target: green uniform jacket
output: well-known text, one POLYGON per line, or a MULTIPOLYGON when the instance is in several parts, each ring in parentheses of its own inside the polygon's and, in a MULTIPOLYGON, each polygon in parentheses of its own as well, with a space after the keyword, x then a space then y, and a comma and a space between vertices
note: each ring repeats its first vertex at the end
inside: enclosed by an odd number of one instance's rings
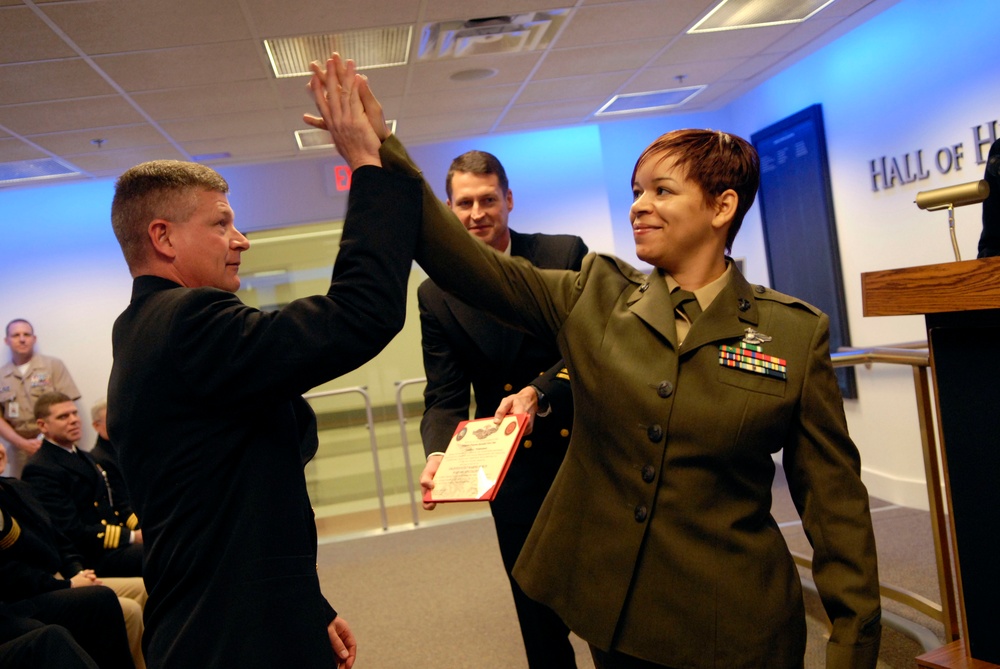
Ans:
MULTIPOLYGON (((806 628, 798 574, 779 529, 770 514, 774 453, 781 451, 789 487, 814 552, 814 578, 834 627, 827 650, 828 668, 875 667, 880 635, 880 608, 875 548, 867 492, 859 477, 859 454, 848 434, 842 401, 829 356, 828 318, 810 305, 761 286, 752 286, 733 268, 729 283, 693 325, 683 345, 678 346, 673 311, 663 275, 647 276, 617 258, 590 253, 580 271, 542 270, 493 252, 469 236, 425 185, 423 230, 416 260, 439 285, 542 338, 556 336, 570 373, 576 417, 568 452, 518 561, 514 575, 527 594, 555 610, 574 632, 590 643, 675 668, 781 668, 802 666, 806 628), (786 378, 722 365, 720 345, 739 347, 749 328, 772 338, 760 345, 764 354, 783 360, 786 378)), ((382 158, 386 168, 416 173, 400 144, 391 138, 383 145, 382 158)))

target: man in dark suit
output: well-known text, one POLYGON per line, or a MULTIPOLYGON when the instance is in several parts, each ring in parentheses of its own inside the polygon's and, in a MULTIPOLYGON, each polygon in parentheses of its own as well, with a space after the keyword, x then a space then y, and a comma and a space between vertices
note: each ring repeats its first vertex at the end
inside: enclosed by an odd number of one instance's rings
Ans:
POLYGON ((57 528, 71 540, 76 550, 83 556, 85 564, 105 576, 137 577, 142 575, 142 534, 137 517, 125 502, 125 495, 118 495, 107 472, 87 453, 75 445, 82 435, 82 422, 75 404, 65 393, 49 392, 36 399, 35 412, 39 428, 44 438, 38 451, 30 457, 22 476, 31 486, 57 528))
MULTIPOLYGON (((517 557, 566 452, 573 418, 569 381, 554 338, 541 340, 503 324, 484 311, 467 305, 427 280, 418 289, 424 363, 427 380, 421 434, 428 461, 420 482, 426 488, 433 488, 433 477, 458 423, 470 417, 470 384, 476 396, 476 418, 492 416, 504 398, 519 390, 509 401, 517 403, 513 411, 528 413, 532 427, 514 458, 495 501, 491 503, 502 559, 510 581, 529 666, 535 669, 575 667, 575 653, 568 639, 568 629, 553 611, 527 597, 510 575, 517 557)), ((469 151, 453 160, 446 178, 447 203, 472 236, 501 253, 524 258, 539 268, 578 269, 588 249, 579 237, 564 235, 522 234, 509 230, 508 217, 513 207, 513 195, 503 166, 495 156, 481 151, 469 151)))
MULTIPOLYGON (((378 139, 372 145, 345 156, 354 176, 340 247, 328 293, 295 300, 277 311, 265 312, 245 306, 235 294, 241 255, 251 244, 236 228, 224 178, 205 166, 175 161, 156 161, 135 166, 119 178, 112 207, 112 223, 134 281, 131 302, 113 327, 114 362, 108 391, 109 434, 118 451, 121 468, 144 528, 147 590, 145 651, 149 668, 242 667, 350 668, 354 663, 356 646, 351 629, 321 594, 317 568, 317 535, 303 469, 318 447, 315 415, 301 394, 356 368, 375 356, 403 326, 406 288, 420 219, 419 181, 393 176, 378 168, 378 139)), ((341 101, 348 105, 367 84, 354 76, 341 101)), ((329 125, 335 144, 355 127, 348 121, 329 125)))

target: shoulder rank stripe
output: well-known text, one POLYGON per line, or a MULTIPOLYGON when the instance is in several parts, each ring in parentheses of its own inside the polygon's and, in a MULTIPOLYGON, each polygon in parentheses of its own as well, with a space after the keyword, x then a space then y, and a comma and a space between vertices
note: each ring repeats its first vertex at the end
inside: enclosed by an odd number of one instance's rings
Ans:
POLYGON ((0 550, 5 550, 11 548, 16 543, 19 538, 21 533, 21 529, 16 519, 10 516, 11 524, 7 533, 0 541, 0 550))

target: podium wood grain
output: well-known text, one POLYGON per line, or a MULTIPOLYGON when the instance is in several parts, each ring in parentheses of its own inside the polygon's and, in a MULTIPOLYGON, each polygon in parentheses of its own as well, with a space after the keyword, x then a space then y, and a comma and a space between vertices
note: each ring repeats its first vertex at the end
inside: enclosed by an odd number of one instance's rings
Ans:
POLYGON ((963 640, 959 640, 916 657, 916 664, 919 669, 1000 669, 1000 665, 975 659, 969 656, 963 640))
POLYGON ((861 273, 864 316, 913 315, 1000 308, 1000 257, 981 259, 861 273))

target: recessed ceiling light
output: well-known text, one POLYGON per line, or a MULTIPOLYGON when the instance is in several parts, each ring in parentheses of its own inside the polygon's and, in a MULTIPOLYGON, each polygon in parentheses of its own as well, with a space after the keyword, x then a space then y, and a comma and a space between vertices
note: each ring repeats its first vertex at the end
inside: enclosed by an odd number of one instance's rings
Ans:
POLYGON ((460 82, 487 79, 497 75, 499 70, 491 68, 471 68, 473 69, 461 70, 456 72, 449 76, 451 80, 460 82))
POLYGON ((712 11, 687 32, 690 34, 723 31, 797 23, 807 20, 835 0, 722 0, 712 11))
POLYGON ((263 40, 275 77, 282 78, 306 75, 310 74, 309 66, 312 61, 324 62, 334 50, 344 57, 353 59, 359 70, 403 65, 407 63, 412 33, 412 26, 397 26, 345 32, 341 33, 270 39, 263 40))
POLYGON ((677 107, 684 104, 707 87, 704 85, 656 91, 616 95, 595 113, 595 116, 604 116, 620 114, 645 112, 662 110, 677 107))
POLYGON ((0 163, 0 185, 4 185, 52 179, 80 174, 79 171, 53 158, 43 158, 45 159, 27 160, 0 163))

